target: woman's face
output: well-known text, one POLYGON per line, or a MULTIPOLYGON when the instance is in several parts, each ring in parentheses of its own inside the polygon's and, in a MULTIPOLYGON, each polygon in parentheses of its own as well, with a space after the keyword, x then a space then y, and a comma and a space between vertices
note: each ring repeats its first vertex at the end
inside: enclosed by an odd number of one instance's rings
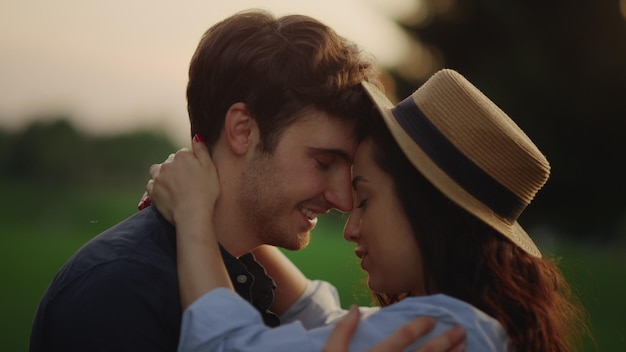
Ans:
POLYGON ((368 274, 368 285, 374 292, 391 294, 410 293, 414 295, 425 295, 421 257, 418 245, 409 222, 399 200, 396 196, 391 177, 379 168, 371 156, 372 140, 368 139, 359 145, 355 156, 352 173, 353 177, 353 187, 355 194, 355 206, 346 224, 344 231, 344 236, 346 240, 357 243, 355 253, 361 260, 361 266, 368 274))

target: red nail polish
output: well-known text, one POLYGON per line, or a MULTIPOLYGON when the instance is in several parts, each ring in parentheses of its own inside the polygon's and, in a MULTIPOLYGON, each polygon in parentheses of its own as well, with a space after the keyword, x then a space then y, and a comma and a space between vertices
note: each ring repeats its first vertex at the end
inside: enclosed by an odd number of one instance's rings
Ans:
POLYGON ((202 143, 204 142, 204 138, 199 134, 195 134, 194 136, 194 140, 197 142, 202 143))
POLYGON ((145 209, 147 207, 151 204, 151 202, 150 198, 144 198, 146 199, 142 199, 138 205, 138 209, 141 210, 145 209))

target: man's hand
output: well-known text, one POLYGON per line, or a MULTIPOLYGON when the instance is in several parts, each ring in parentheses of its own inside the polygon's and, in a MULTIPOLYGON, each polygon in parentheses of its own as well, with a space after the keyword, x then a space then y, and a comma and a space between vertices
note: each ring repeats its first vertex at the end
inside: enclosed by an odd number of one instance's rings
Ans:
MULTIPOLYGON (((435 327, 436 321, 430 317, 420 317, 406 324, 385 340, 379 343, 368 350, 370 352, 389 352, 402 351, 412 343, 429 332, 435 327)), ((350 340, 356 329, 360 320, 360 313, 357 307, 353 306, 345 317, 338 323, 329 337, 324 347, 323 352, 341 352, 348 351, 350 340)), ((414 352, 460 352, 465 351, 465 330, 461 327, 455 327, 428 341, 414 352)))

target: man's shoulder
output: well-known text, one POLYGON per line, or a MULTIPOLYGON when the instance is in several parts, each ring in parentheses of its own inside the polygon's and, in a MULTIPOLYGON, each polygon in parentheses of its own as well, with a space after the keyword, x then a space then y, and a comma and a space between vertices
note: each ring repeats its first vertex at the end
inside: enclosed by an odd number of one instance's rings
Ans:
POLYGON ((91 285, 95 285, 99 282, 115 280, 128 280, 130 284, 135 280, 140 283, 144 277, 156 277, 160 280, 176 280, 175 238, 173 230, 167 222, 164 223, 156 211, 147 209, 133 215, 91 239, 72 256, 59 271, 49 290, 60 291, 71 285, 75 285, 77 281, 87 282, 91 285))
POLYGON ((125 259, 134 258, 138 260, 146 256, 173 256, 175 252, 175 231, 172 225, 163 219, 154 208, 149 208, 134 214, 117 224, 107 229, 90 240, 75 253, 74 257, 83 260, 87 258, 96 263, 106 262, 116 259, 125 259))
POLYGON ((96 345, 107 350, 151 350, 168 345, 174 351, 177 341, 181 315, 180 300, 175 269, 169 272, 163 272, 153 266, 131 258, 120 258, 93 267, 79 275, 75 274, 70 281, 58 277, 45 295, 38 309, 31 336, 31 343, 55 346, 73 346, 68 350, 92 350, 96 345))
POLYGON ((137 213, 93 238, 74 254, 57 274, 41 300, 31 334, 31 345, 36 346, 72 346, 72 348, 58 348, 58 350, 92 350, 94 346, 108 350, 154 350, 166 345, 175 351, 181 314, 176 267, 174 230, 154 209, 146 209, 137 213), (139 346, 151 346, 135 349, 139 346))
POLYGON ((145 209, 135 213, 117 224, 105 230, 93 239, 101 241, 116 241, 130 243, 136 243, 144 240, 148 237, 158 235, 169 236, 175 233, 174 227, 165 220, 158 212, 155 208, 151 206, 145 209))

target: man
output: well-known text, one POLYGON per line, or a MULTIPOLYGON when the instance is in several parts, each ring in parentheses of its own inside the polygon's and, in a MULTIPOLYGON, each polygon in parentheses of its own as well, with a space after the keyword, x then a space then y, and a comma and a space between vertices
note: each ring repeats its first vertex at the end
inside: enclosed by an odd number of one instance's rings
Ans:
MULTIPOLYGON (((262 243, 295 250, 305 248, 318 216, 333 208, 348 212, 352 207, 350 165, 359 137, 356 120, 366 106, 366 97, 360 86, 361 81, 376 82, 373 65, 363 58, 355 46, 318 21, 304 16, 286 16, 277 19, 265 12, 251 11, 237 14, 211 27, 202 38, 190 64, 187 96, 192 135, 204 136, 222 180, 220 201, 216 205, 216 227, 224 261, 237 292, 257 308, 269 326, 279 325, 278 317, 269 309, 274 296, 274 282, 249 252, 262 243)), ((176 351, 182 314, 176 270, 175 229, 152 207, 148 207, 94 238, 77 252, 58 273, 43 297, 36 315, 31 336, 30 351, 176 351)))

